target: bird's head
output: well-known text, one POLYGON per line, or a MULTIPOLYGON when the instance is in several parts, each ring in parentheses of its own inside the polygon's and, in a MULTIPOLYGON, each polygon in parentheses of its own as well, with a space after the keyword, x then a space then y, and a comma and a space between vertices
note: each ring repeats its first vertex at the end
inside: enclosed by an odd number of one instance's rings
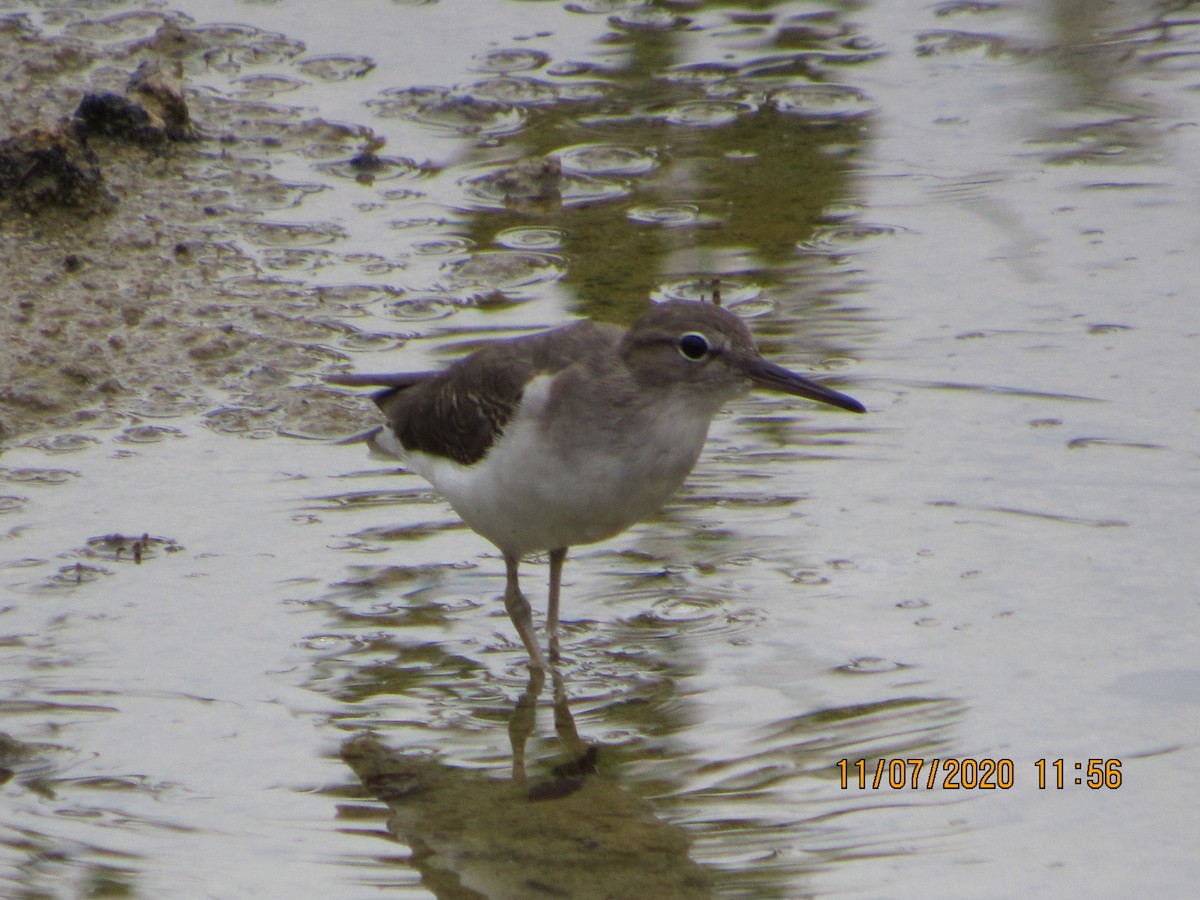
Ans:
POLYGON ((685 393, 708 397, 716 406, 754 387, 779 391, 859 413, 866 412, 862 404, 852 398, 768 361, 761 356, 745 323, 735 314, 714 304, 688 301, 671 301, 656 305, 632 324, 620 345, 627 365, 639 383, 660 388, 671 387, 685 393))

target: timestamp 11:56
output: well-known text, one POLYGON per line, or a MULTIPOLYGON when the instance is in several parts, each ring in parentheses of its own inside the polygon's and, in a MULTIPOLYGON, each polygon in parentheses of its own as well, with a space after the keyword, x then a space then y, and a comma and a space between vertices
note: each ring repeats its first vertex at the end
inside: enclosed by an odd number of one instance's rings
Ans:
POLYGON ((1122 784, 1121 763, 1119 759, 1088 759, 1086 765, 1082 762, 1068 763, 1062 758, 1050 761, 1043 758, 1035 761, 1034 765, 1037 770, 1038 789, 1052 788, 1062 790, 1066 784, 1085 785, 1092 789, 1118 789, 1122 784), (1071 775, 1072 767, 1077 775, 1071 775))

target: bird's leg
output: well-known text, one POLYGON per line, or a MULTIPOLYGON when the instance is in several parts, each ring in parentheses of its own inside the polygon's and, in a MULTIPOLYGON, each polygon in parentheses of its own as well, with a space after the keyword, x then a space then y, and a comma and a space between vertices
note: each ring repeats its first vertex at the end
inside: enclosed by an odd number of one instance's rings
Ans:
POLYGON ((534 634, 530 604, 520 591, 518 575, 519 557, 505 553, 506 575, 506 588, 504 596, 505 607, 527 651, 533 668, 545 670, 549 667, 534 634))
POLYGON ((550 551, 549 558, 549 590, 547 624, 547 629, 549 637, 549 656, 552 662, 557 662, 561 659, 560 654, 558 633, 559 619, 559 602, 562 572, 568 548, 562 547, 550 551))

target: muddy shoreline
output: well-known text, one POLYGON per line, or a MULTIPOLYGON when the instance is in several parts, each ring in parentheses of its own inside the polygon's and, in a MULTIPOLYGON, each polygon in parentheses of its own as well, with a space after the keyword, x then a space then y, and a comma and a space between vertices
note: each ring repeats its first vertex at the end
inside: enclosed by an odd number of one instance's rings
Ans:
POLYGON ((369 135, 368 129, 297 120, 261 103, 191 89, 187 70, 211 66, 216 57, 241 70, 240 60, 271 61, 301 52, 302 45, 265 32, 229 26, 196 27, 182 15, 142 12, 92 23, 58 35, 41 34, 22 16, 0 18, 0 51, 6 84, 0 141, 35 132, 64 131, 84 96, 127 90, 128 78, 144 63, 178 67, 198 139, 149 143, 91 134, 85 141, 103 180, 103 193, 74 203, 41 203, 31 212, 10 197, 0 198, 0 254, 3 288, 0 312, 0 440, 7 444, 42 432, 141 427, 146 420, 188 414, 223 432, 252 436, 286 433, 322 438, 352 431, 360 411, 355 400, 314 384, 313 373, 347 358, 337 348, 354 330, 326 318, 330 309, 319 292, 265 273, 247 248, 246 233, 260 227, 263 211, 299 202, 307 186, 287 184, 266 172, 268 156, 304 151, 350 157, 369 135), (104 24, 132 32, 130 40, 89 40, 80 35, 104 35, 104 24))

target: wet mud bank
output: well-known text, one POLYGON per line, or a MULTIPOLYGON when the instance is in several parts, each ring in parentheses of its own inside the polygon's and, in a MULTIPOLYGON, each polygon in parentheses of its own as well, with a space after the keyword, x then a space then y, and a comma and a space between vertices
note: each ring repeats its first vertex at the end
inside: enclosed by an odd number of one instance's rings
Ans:
POLYGON ((41 33, 23 15, 0 17, 0 55, 6 86, 0 128, 0 372, 0 442, 51 430, 140 427, 146 420, 188 413, 220 431, 253 436, 280 432, 324 437, 353 429, 355 400, 309 384, 304 376, 343 358, 335 346, 354 329, 326 320, 327 307, 319 293, 266 276, 246 245, 246 231, 260 227, 264 211, 293 205, 315 186, 288 184, 266 172, 268 155, 297 152, 351 157, 367 137, 366 129, 281 117, 278 109, 189 86, 189 71, 223 64, 235 70, 301 53, 303 47, 280 36, 234 26, 197 27, 182 16, 140 11, 103 20, 79 20, 58 34, 41 33))

